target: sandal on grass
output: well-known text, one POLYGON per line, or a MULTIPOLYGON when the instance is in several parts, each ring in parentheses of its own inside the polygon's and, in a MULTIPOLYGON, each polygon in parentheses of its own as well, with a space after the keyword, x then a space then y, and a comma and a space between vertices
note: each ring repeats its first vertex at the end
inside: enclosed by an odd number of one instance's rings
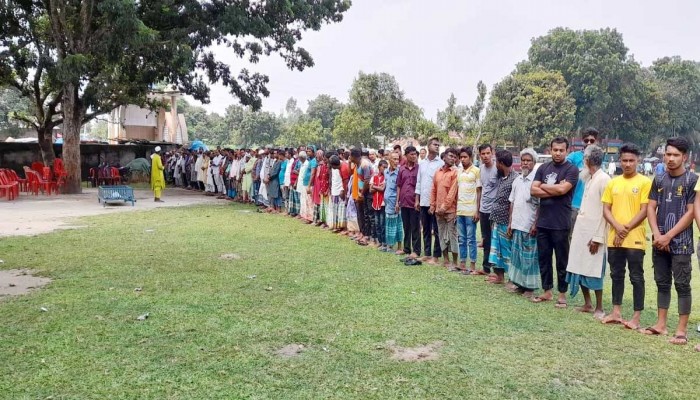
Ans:
POLYGON ((658 330, 653 327, 647 327, 641 331, 643 334, 655 336, 665 335, 664 333, 658 330))
POLYGON ((683 335, 674 335, 668 342, 674 345, 686 345, 688 344, 688 340, 687 336, 683 335))
POLYGON ((568 305, 566 301, 557 300, 554 305, 556 308, 563 309, 567 308, 568 305))
POLYGON ((547 298, 538 296, 536 296, 530 300, 534 303, 539 303, 548 302, 552 300, 551 298, 547 298))

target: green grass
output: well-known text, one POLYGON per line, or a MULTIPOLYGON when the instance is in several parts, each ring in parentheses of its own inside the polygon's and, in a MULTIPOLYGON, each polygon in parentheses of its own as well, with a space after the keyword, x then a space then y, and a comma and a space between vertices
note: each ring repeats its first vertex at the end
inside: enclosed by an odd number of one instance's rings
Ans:
MULTIPOLYGON (((351 241, 283 217, 255 213, 241 205, 165 209, 84 218, 88 228, 32 237, 1 239, 0 252, 4 269, 30 267, 55 280, 42 291, 0 302, 0 397, 11 399, 74 399, 95 398, 252 399, 529 398, 537 399, 696 398, 700 376, 700 355, 691 351, 699 336, 692 330, 689 347, 670 346, 666 341, 594 322, 591 316, 531 303, 485 283, 482 279, 450 274, 435 266, 404 267, 391 255, 355 245, 351 241), (410 363, 391 360, 386 342, 394 339, 399 346, 416 346, 440 340, 445 342, 436 361, 410 363), (285 359, 273 354, 278 349, 293 342, 307 346, 301 356, 285 359), (240 254, 242 260, 229 261, 218 259, 222 253, 240 254), (138 323, 136 316, 150 311, 150 319, 138 323)), ((655 318, 655 294, 650 265, 647 261, 647 306, 642 323, 651 324, 655 318)), ((628 284, 625 312, 631 311, 631 289, 628 284)), ((607 310, 610 306, 609 286, 605 295, 607 310)), ((691 329, 699 322, 691 315, 691 329)))

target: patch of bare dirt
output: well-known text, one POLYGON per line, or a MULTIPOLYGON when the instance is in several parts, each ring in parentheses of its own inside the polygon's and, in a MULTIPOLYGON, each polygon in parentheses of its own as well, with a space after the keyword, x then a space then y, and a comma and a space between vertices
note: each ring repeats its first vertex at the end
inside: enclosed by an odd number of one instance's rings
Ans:
POLYGON ((42 287, 51 282, 50 278, 41 277, 32 275, 33 271, 26 269, 15 269, 11 270, 0 270, 0 299, 7 296, 17 296, 27 294, 34 290, 42 287))
POLYGON ((225 254, 220 255, 220 259, 225 260, 240 260, 241 258, 241 256, 237 254, 229 253, 225 254))
POLYGON ((15 201, 0 201, 0 213, 2 220, 0 227, 0 237, 11 236, 26 236, 47 233, 62 229, 79 229, 85 227, 82 224, 78 225, 72 220, 78 217, 153 209, 157 208, 194 205, 201 204, 226 204, 225 200, 218 200, 204 195, 200 192, 176 188, 167 188, 163 195, 166 203, 158 203, 153 201, 153 194, 150 190, 142 189, 135 189, 136 205, 118 203, 105 207, 97 201, 97 188, 82 188, 82 194, 72 195, 33 196, 22 193, 15 201))
POLYGON ((418 362, 436 360, 439 356, 438 350, 444 345, 444 341, 436 341, 425 345, 413 347, 404 347, 396 346, 394 341, 387 342, 387 346, 392 352, 391 358, 394 360, 412 362, 418 362))
POLYGON ((289 344, 276 351, 275 354, 280 357, 285 358, 290 358, 295 357, 301 354, 305 349, 304 345, 300 344, 289 344))

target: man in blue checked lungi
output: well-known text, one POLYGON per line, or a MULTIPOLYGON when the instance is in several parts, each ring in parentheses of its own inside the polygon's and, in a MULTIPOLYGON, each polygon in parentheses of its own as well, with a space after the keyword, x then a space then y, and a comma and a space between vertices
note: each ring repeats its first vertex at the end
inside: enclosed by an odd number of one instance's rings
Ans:
POLYGON ((398 173, 399 154, 395 152, 389 153, 389 168, 384 172, 385 180, 385 185, 384 197, 386 217, 385 221, 386 227, 385 231, 386 239, 386 246, 385 251, 391 251, 396 244, 396 251, 400 250, 402 245, 403 237, 402 221, 400 211, 400 207, 398 203, 398 189, 397 185, 398 173))
POLYGON ((530 195, 531 188, 536 171, 537 154, 531 147, 520 151, 522 175, 518 176, 513 183, 511 193, 509 197, 510 207, 510 214, 509 231, 512 236, 512 246, 511 267, 508 272, 511 285, 508 290, 514 293, 521 293, 524 297, 531 298, 534 291, 540 288, 540 273, 538 259, 536 231, 536 222, 539 203, 539 199, 530 195))
POLYGON ((489 257, 489 261, 493 266, 494 275, 488 276, 487 281, 494 284, 500 284, 504 283, 504 277, 506 272, 510 269, 512 246, 512 237, 508 229, 510 217, 510 203, 509 199, 514 180, 518 177, 518 173, 512 169, 513 158, 511 153, 506 150, 499 150, 496 154, 496 165, 498 170, 496 196, 490 218, 492 223, 492 228, 491 247, 489 257))

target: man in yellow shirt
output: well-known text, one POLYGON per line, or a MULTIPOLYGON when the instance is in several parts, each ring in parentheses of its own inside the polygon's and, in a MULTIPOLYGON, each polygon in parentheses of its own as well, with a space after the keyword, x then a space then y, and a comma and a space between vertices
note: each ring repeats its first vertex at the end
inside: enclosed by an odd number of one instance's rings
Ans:
POLYGON ((165 188, 165 181, 163 172, 164 168, 160 155, 161 150, 160 146, 156 146, 155 151, 151 156, 152 160, 151 167, 151 186, 154 193, 154 202, 164 202, 160 199, 162 190, 165 188))
POLYGON ((620 150, 620 162, 624 175, 613 178, 608 184, 601 199, 604 204, 604 216, 609 224, 608 245, 608 258, 612 283, 612 300, 613 308, 612 313, 603 318, 602 322, 608 324, 622 324, 629 329, 639 329, 641 312, 644 308, 645 286, 643 264, 646 245, 646 234, 643 222, 646 218, 650 191, 652 184, 651 179, 636 172, 641 152, 635 144, 624 144, 620 150), (630 280, 633 290, 633 303, 634 311, 632 319, 628 321, 622 319, 621 306, 624 292, 626 264, 630 272, 630 280))

